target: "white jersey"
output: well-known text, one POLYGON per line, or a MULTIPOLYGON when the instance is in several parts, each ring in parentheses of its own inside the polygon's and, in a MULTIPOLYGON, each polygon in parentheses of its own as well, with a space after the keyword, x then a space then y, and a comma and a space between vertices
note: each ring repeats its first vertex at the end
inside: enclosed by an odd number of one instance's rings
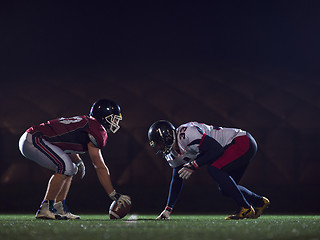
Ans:
POLYGON ((212 126, 201 123, 194 122, 190 122, 177 127, 177 142, 179 149, 180 153, 173 151, 169 154, 164 157, 168 162, 171 167, 174 168, 181 165, 191 161, 195 160, 200 153, 199 148, 202 139, 206 134, 214 139, 223 147, 231 143, 234 138, 241 136, 246 135, 246 132, 240 129, 232 128, 224 128, 222 127, 216 128, 212 126))

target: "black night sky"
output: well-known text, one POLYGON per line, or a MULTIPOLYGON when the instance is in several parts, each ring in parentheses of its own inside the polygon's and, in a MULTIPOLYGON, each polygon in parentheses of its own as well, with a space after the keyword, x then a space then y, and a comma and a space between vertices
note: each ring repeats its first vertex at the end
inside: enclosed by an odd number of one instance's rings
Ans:
POLYGON ((129 65, 136 62, 154 64, 162 64, 179 61, 205 64, 210 61, 222 66, 228 66, 246 63, 256 66, 270 66, 276 68, 292 69, 305 73, 314 73, 318 71, 320 49, 319 45, 320 39, 319 3, 315 1, 144 1, 140 2, 132 1, 107 1, 103 2, 75 1, 42 1, 34 4, 23 0, 21 3, 5 2, 1 8, 1 71, 11 73, 19 71, 63 68, 78 69, 101 66, 105 67, 129 65))

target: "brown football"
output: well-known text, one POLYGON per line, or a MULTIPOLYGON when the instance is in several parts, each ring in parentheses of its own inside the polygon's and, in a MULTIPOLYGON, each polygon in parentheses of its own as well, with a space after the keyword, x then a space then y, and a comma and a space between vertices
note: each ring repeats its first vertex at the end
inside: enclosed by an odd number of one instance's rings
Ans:
POLYGON ((109 215, 110 219, 121 219, 127 215, 130 211, 131 207, 131 204, 125 204, 127 205, 119 204, 116 202, 118 201, 113 201, 110 206, 109 211, 109 215))

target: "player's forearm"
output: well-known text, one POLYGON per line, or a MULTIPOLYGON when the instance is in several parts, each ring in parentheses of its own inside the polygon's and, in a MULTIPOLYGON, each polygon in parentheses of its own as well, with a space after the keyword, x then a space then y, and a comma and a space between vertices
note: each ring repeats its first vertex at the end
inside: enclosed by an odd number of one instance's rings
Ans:
POLYGON ((167 206, 168 206, 171 208, 173 208, 179 197, 180 196, 183 185, 183 179, 179 177, 178 172, 179 169, 174 169, 173 172, 172 179, 170 185, 169 193, 167 202, 167 206))
POLYGON ((107 193, 108 195, 114 191, 114 189, 111 180, 109 172, 107 168, 96 168, 96 172, 99 180, 101 184, 107 193))

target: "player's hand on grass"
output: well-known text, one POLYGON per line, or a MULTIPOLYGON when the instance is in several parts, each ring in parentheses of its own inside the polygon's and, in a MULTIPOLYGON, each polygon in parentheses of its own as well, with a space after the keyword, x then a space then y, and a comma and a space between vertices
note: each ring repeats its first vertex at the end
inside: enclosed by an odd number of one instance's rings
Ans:
POLYGON ((127 205, 131 205, 131 200, 130 196, 126 195, 123 195, 118 193, 114 190, 110 195, 109 193, 109 197, 113 200, 118 202, 118 204, 121 204, 125 206, 127 205))
POLYGON ((168 207, 166 207, 165 210, 162 211, 160 215, 155 219, 158 220, 168 220, 170 219, 170 215, 172 211, 172 208, 168 207))
POLYGON ((85 175, 85 166, 83 161, 81 159, 81 161, 76 164, 76 165, 78 169, 78 171, 81 177, 82 180, 85 175))
POLYGON ((180 178, 184 179, 188 179, 191 175, 196 169, 196 164, 194 160, 193 162, 191 162, 184 164, 182 168, 178 171, 179 175, 180 178))

